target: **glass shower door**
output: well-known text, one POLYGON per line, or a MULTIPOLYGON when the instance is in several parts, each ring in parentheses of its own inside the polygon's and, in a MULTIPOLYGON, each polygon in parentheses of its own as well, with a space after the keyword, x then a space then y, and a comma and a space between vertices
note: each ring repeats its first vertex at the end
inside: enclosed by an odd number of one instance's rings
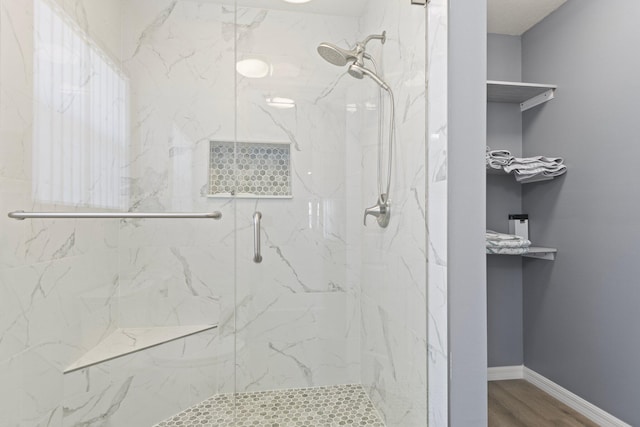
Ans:
POLYGON ((311 2, 297 5, 278 1, 262 7, 253 2, 238 1, 236 28, 236 205, 237 209, 236 284, 236 425, 270 422, 275 425, 353 425, 424 426, 427 422, 427 390, 425 176, 425 9, 407 2, 367 1, 363 2, 311 2), (331 64, 318 54, 319 43, 328 42, 347 51, 370 35, 388 32, 385 45, 375 38, 367 47, 367 54, 376 59, 376 66, 366 59, 365 65, 390 85, 396 96, 398 143, 394 153, 391 220, 387 229, 370 220, 363 226, 363 211, 378 199, 378 112, 384 107, 385 136, 389 129, 389 99, 383 94, 381 105, 377 83, 366 77, 360 80, 347 73, 348 67, 331 64), (256 224, 260 223, 260 248, 255 243, 256 224), (260 251, 261 261, 256 263, 255 252, 260 251))
POLYGON ((271 8, 238 5, 237 40, 237 138, 242 144, 240 159, 248 152, 248 169, 240 163, 239 190, 237 197, 237 243, 236 376, 236 414, 239 425, 268 421, 278 425, 333 425, 352 415, 368 420, 373 425, 378 416, 360 383, 359 360, 359 309, 356 282, 360 264, 349 259, 358 255, 347 244, 350 231, 360 233, 361 212, 349 217, 347 163, 350 139, 347 106, 351 88, 340 81, 344 71, 327 65, 317 54, 316 47, 323 38, 355 40, 357 17, 313 13, 304 5, 275 5, 271 8), (254 262, 253 215, 261 212, 261 263, 254 262), (256 75, 246 72, 243 65, 261 63, 265 73, 256 75), (345 411, 345 402, 351 402, 354 412, 345 411), (245 182, 258 183, 253 189, 245 186, 245 182))

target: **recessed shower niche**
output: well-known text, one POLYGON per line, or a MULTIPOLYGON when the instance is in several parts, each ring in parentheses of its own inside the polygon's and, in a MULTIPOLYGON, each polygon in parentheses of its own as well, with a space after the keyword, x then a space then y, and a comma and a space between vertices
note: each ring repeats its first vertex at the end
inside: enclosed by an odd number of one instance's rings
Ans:
POLYGON ((209 181, 209 197, 281 198, 292 198, 291 182, 290 143, 267 143, 251 142, 211 141, 210 146, 209 181))

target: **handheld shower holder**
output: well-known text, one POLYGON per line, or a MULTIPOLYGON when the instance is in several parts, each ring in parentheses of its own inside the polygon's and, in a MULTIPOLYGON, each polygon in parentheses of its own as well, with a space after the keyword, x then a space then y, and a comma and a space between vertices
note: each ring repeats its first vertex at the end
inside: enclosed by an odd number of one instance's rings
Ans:
POLYGON ((371 57, 366 51, 366 47, 369 42, 373 40, 380 40, 383 45, 386 41, 386 31, 383 31, 383 33, 379 35, 370 35, 366 37, 363 41, 357 42, 354 48, 355 52, 355 59, 354 64, 360 67, 364 67, 364 59, 371 59, 371 57))
POLYGON ((391 210, 389 202, 386 194, 381 194, 378 199, 377 204, 369 208, 365 209, 364 216, 364 225, 367 226, 367 216, 373 216, 376 218, 378 225, 382 228, 386 228, 389 224, 390 220, 391 210))

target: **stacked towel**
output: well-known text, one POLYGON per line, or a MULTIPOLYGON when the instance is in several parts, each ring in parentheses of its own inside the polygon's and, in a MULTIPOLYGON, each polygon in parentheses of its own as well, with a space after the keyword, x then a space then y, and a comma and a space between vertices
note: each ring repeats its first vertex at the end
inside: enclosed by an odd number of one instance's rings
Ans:
POLYGON ((515 158, 508 150, 491 150, 488 146, 486 149, 486 168, 489 170, 500 170, 509 174, 513 174, 518 182, 526 183, 552 179, 567 172, 567 167, 563 163, 563 158, 550 158, 542 156, 523 158, 515 158))
POLYGON ((504 167, 509 165, 513 158, 510 152, 506 150, 491 150, 487 145, 486 150, 486 165, 487 169, 491 169, 502 170, 504 167))
POLYGON ((530 241, 519 236, 500 233, 491 230, 487 230, 486 235, 486 253, 491 254, 520 255, 528 253, 531 243, 530 241))
POLYGON ((513 158, 510 164, 504 167, 504 171, 508 173, 513 173, 518 182, 532 182, 549 179, 562 175, 567 172, 567 167, 563 163, 563 158, 549 158, 541 156, 536 157, 522 158, 513 158))

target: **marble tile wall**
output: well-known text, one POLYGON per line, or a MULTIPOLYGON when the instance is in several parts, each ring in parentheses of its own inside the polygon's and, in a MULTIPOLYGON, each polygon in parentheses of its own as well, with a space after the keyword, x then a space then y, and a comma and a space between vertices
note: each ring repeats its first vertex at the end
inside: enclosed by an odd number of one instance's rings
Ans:
POLYGON ((448 57, 448 0, 431 0, 427 10, 428 67, 427 72, 428 97, 427 120, 427 206, 428 248, 427 254, 428 264, 428 299, 428 416, 429 426, 448 426, 448 380, 449 374, 448 321, 447 246, 448 186, 447 181, 448 115, 447 93, 448 57))
MULTIPOLYGON (((372 222, 364 229, 362 239, 361 308, 362 312, 361 359, 362 383, 388 426, 410 426, 427 425, 427 262, 426 197, 426 79, 425 75, 426 31, 425 7, 412 6, 409 2, 388 2, 381 0, 369 2, 365 15, 360 20, 361 37, 387 30, 387 40, 384 45, 374 42, 370 43, 370 51, 382 64, 382 74, 395 94, 397 137, 394 153, 394 171, 390 197, 392 209, 391 222, 387 229, 382 229, 372 222)), ((366 88, 359 134, 362 149, 361 204, 367 206, 373 205, 377 197, 376 176, 376 143, 378 98, 376 84, 366 79, 356 83, 366 88)))

